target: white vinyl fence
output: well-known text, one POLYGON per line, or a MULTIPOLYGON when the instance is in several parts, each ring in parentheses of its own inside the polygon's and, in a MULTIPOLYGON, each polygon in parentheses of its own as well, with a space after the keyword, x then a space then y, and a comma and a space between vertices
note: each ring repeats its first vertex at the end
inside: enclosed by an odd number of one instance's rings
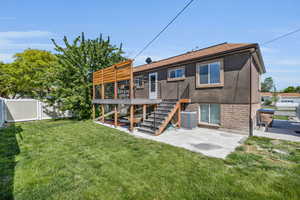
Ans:
POLYGON ((3 122, 10 122, 29 121, 36 120, 53 119, 67 117, 71 117, 71 113, 70 112, 66 112, 64 113, 60 111, 55 107, 51 107, 40 101, 33 99, 1 99, 0 104, 0 126, 3 125, 3 122))
POLYGON ((2 127, 4 123, 5 119, 4 118, 4 112, 5 106, 4 108, 5 103, 4 105, 4 99, 0 98, 0 127, 2 127))

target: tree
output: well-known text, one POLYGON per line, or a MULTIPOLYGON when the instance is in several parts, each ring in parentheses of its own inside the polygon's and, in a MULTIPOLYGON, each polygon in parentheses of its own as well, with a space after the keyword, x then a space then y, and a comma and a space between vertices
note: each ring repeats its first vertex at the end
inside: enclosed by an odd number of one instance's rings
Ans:
POLYGON ((5 64, 2 62, 0 62, 0 87, 1 85, 0 90, 0 97, 7 98, 9 97, 8 86, 8 76, 6 72, 6 70, 7 64, 5 64))
POLYGON ((296 88, 294 86, 290 86, 286 88, 283 90, 283 92, 288 93, 292 93, 297 92, 296 88))
POLYGON ((261 84, 261 91, 264 92, 269 92, 273 89, 274 85, 274 83, 272 77, 268 77, 266 78, 265 78, 263 82, 261 84))
POLYGON ((45 97, 49 88, 49 77, 51 77, 54 68, 57 64, 57 57, 48 51, 32 49, 28 49, 23 52, 15 54, 14 58, 15 58, 14 62, 7 64, 1 64, 1 72, 0 81, 1 85, 0 94, 8 98, 22 98, 26 97, 33 98, 37 98, 41 99, 45 97))
POLYGON ((122 53, 123 55, 122 46, 121 44, 119 48, 111 44, 109 37, 105 41, 100 34, 100 38, 85 40, 83 32, 82 35, 77 37, 71 44, 68 41, 67 37, 63 37, 64 47, 58 45, 54 39, 51 39, 55 46, 55 50, 59 53, 57 54, 59 65, 55 71, 55 75, 53 81, 54 86, 49 96, 48 102, 50 105, 59 104, 62 111, 69 110, 79 119, 90 118, 92 109, 92 72, 107 67, 123 60, 122 53))
POLYGON ((300 93, 300 86, 297 86, 295 90, 295 92, 300 93))

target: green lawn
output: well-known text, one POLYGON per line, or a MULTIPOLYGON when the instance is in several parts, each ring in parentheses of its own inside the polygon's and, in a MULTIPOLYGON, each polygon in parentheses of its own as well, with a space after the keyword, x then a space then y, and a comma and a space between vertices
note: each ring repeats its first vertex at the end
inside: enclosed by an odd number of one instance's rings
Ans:
POLYGON ((179 148, 168 145, 142 139, 138 139, 119 131, 98 125, 90 121, 78 121, 60 120, 58 121, 51 121, 19 123, 6 129, 0 131, 0 199, 12 199, 37 200, 48 199, 77 200, 100 199, 104 200, 133 199, 141 200, 154 199, 211 199, 215 200, 222 199, 255 199, 259 200, 268 199, 300 199, 300 144, 254 137, 247 140, 245 145, 240 147, 225 160, 211 158, 179 148), (287 154, 280 154, 274 149, 284 150, 287 154))
POLYGON ((289 117, 288 116, 274 115, 274 119, 283 120, 289 120, 289 117))

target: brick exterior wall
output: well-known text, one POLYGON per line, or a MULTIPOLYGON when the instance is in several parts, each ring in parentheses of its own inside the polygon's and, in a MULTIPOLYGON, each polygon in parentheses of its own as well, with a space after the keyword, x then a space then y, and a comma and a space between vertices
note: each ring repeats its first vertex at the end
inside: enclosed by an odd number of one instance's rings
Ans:
MULTIPOLYGON (((234 132, 236 132, 244 134, 248 134, 249 132, 249 113, 250 109, 249 104, 221 104, 220 128, 223 129, 229 129, 233 131, 234 132)), ((197 121, 199 118, 199 104, 197 103, 191 103, 193 104, 188 104, 186 108, 185 107, 185 111, 196 111, 197 113, 197 121)), ((252 113, 253 125, 256 126, 256 110, 260 108, 260 104, 252 104, 252 113)))
POLYGON ((249 128, 249 105, 247 104, 222 104, 221 107, 221 127, 227 129, 233 129, 238 130, 242 132, 248 132, 249 128))

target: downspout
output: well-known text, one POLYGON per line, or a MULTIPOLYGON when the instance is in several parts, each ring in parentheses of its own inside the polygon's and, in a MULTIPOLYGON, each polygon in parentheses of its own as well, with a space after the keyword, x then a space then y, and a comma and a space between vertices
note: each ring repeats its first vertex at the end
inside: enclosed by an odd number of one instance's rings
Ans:
POLYGON ((250 79, 249 83, 250 85, 249 89, 250 87, 249 98, 249 110, 250 108, 249 115, 249 136, 253 136, 253 126, 252 111, 252 66, 253 58, 252 54, 257 51, 256 50, 256 49, 252 52, 251 50, 250 55, 250 79))

